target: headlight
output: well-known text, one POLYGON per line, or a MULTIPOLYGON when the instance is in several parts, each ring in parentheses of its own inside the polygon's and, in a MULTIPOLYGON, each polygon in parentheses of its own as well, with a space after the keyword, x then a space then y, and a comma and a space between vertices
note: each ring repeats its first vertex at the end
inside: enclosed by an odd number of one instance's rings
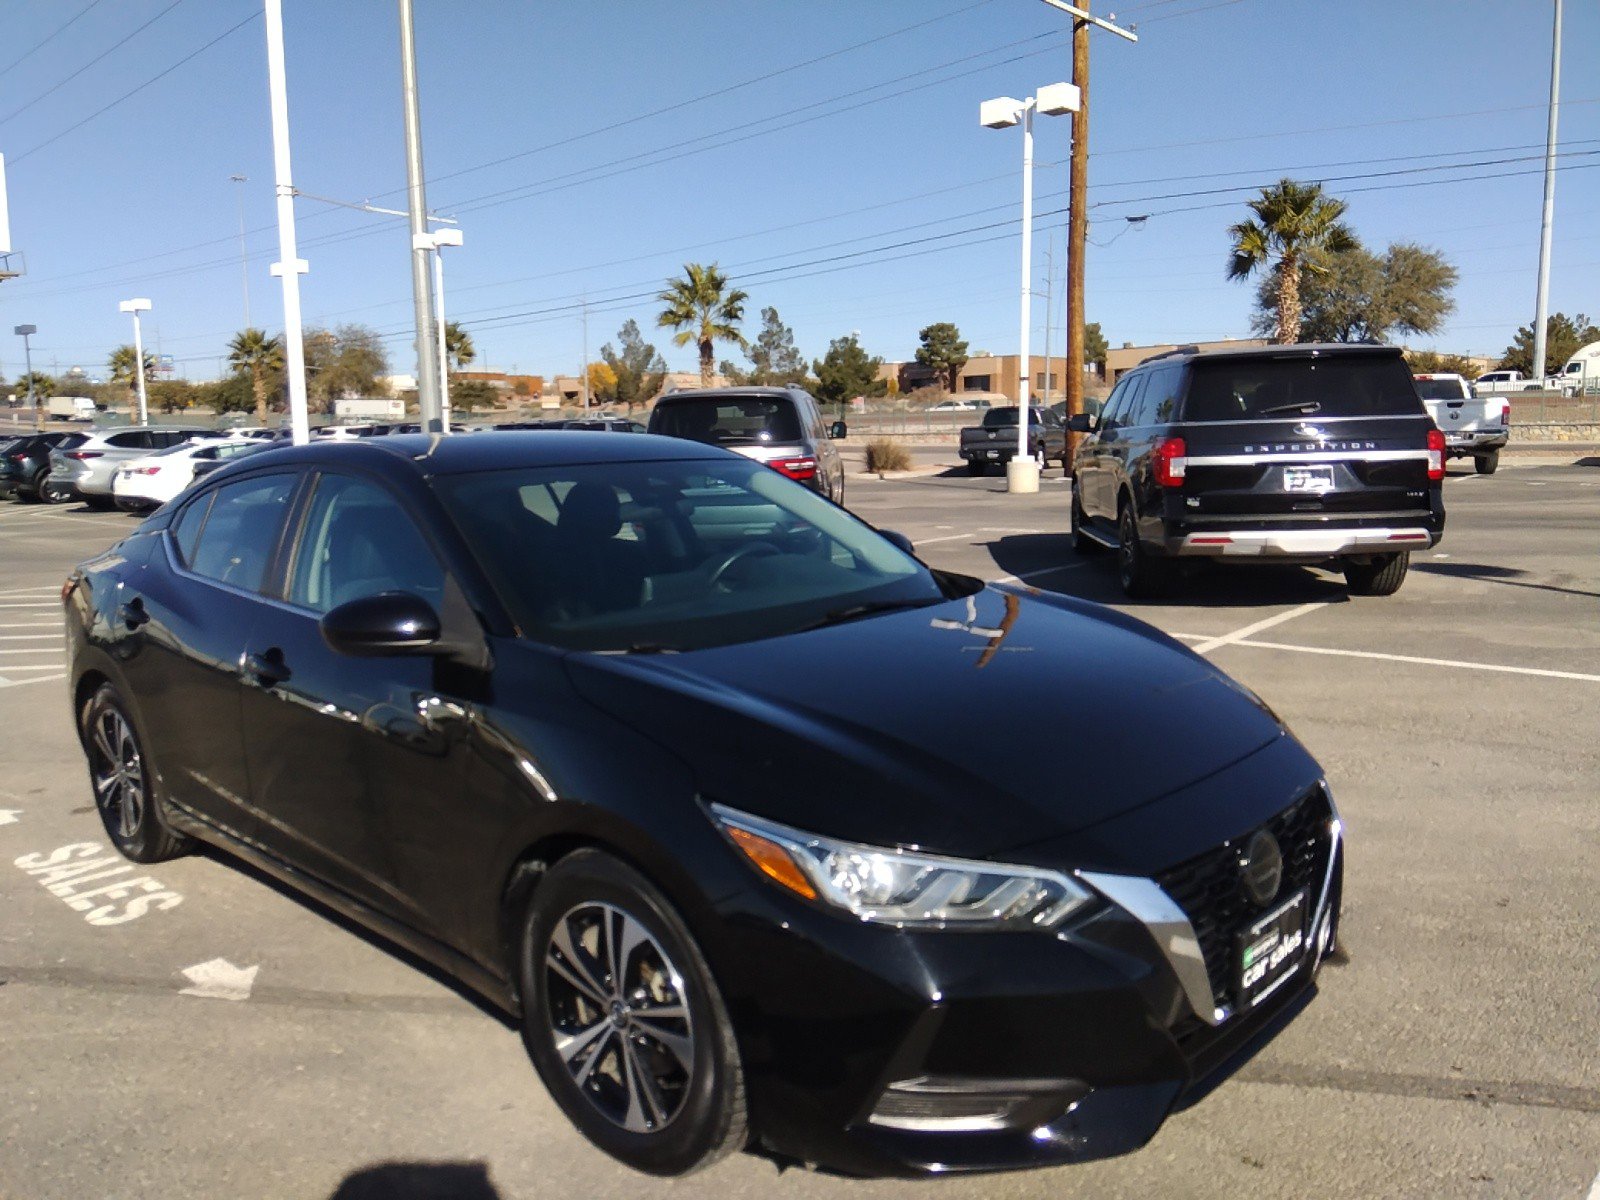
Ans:
POLYGON ((1052 929, 1090 900, 1093 894, 1065 874, 1036 868, 960 859, 840 841, 802 831, 714 804, 711 812, 735 846, 767 877, 794 893, 841 909, 862 920, 897 926, 972 929, 1052 929))

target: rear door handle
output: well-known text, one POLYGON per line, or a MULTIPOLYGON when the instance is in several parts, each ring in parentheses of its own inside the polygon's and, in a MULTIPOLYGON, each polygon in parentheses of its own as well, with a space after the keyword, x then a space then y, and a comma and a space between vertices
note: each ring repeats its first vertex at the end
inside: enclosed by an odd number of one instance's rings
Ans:
POLYGON ((279 649, 273 648, 263 652, 246 653, 242 660, 242 672, 246 679, 264 688, 270 688, 288 680, 292 674, 279 649))
POLYGON ((128 630, 136 630, 151 620, 150 614, 146 610, 141 598, 135 597, 120 605, 118 609, 118 616, 128 630))

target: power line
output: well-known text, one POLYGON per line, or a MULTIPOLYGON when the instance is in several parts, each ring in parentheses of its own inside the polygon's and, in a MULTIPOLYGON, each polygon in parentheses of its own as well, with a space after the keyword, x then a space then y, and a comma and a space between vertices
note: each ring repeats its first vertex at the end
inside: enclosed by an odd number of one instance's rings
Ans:
POLYGON ((0 125, 5 124, 69 83, 125 45, 176 8, 184 0, 173 0, 168 6, 103 52, 20 107, 0 118, 0 125))
POLYGON ((99 4, 102 0, 90 0, 90 3, 67 21, 0 70, 1 77, 30 57, 60 34, 64 32, 99 4))

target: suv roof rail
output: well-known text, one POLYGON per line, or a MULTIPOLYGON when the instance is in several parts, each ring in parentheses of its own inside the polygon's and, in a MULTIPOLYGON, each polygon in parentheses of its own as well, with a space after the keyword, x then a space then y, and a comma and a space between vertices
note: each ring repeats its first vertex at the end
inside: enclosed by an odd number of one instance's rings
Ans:
POLYGON ((1199 346, 1192 344, 1177 347, 1151 355, 1141 360, 1138 365, 1142 366, 1146 363, 1169 357, 1199 353, 1199 346))

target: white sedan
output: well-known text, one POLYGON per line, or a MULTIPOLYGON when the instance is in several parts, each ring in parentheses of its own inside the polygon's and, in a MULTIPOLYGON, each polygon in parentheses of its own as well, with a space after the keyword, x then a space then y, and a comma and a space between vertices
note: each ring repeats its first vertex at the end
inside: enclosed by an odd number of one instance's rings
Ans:
POLYGON ((111 483, 116 505, 126 512, 156 508, 174 498, 193 481, 196 461, 224 460, 260 447, 260 441, 254 438, 230 436, 223 439, 212 438, 192 440, 128 462, 117 470, 111 483))

